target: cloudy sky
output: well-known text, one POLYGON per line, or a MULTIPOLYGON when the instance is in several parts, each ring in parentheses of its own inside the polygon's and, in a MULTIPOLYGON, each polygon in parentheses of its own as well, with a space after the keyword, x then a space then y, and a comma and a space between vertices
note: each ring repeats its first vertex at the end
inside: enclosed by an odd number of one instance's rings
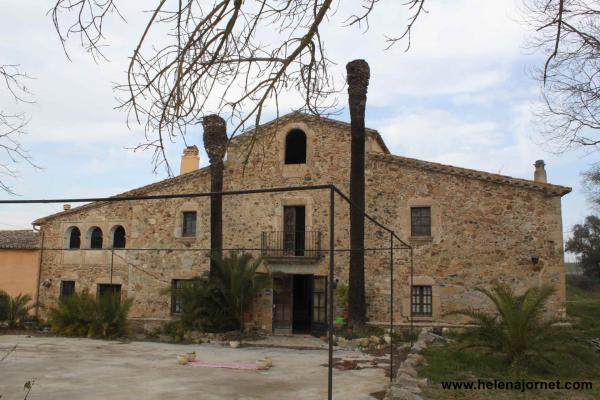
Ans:
MULTIPOLYGON (((597 156, 574 152, 558 156, 547 152, 540 146, 531 112, 539 100, 539 89, 530 72, 543 61, 542 55, 523 50, 528 28, 520 22, 519 3, 512 0, 482 1, 466 0, 432 1, 413 34, 412 48, 405 53, 400 45, 386 52, 384 35, 398 33, 408 12, 396 0, 383 0, 371 18, 369 32, 340 28, 349 11, 340 6, 323 33, 330 58, 338 63, 333 72, 343 80, 345 62, 362 57, 370 63, 372 76, 368 100, 367 125, 380 131, 393 153, 401 155, 529 179, 533 178, 533 162, 538 159, 545 159, 550 182, 574 187, 573 192, 563 198, 564 230, 583 219, 590 210, 580 183, 580 172, 596 161, 597 156)), ((127 23, 115 20, 107 26, 107 41, 111 45, 104 51, 111 61, 96 63, 74 41, 70 43, 71 62, 66 59, 47 12, 52 2, 28 2, 14 0, 3 2, 0 23, 0 64, 17 64, 34 78, 27 83, 36 104, 18 106, 32 118, 23 142, 42 169, 38 170, 21 163, 19 179, 9 182, 21 198, 47 198, 77 196, 107 196, 165 178, 164 172, 153 174, 150 153, 136 153, 126 149, 141 141, 142 130, 137 126, 126 126, 124 114, 116 110, 112 83, 123 82, 127 60, 141 32, 144 17, 141 0, 123 2, 127 23)), ((33 219, 60 210, 60 205, 0 206, 0 229, 27 228, 33 219)), ((180 141, 169 148, 170 161, 176 166, 184 144, 180 141)), ((201 129, 189 131, 188 143, 201 145, 201 129)), ((0 105, 5 109, 17 109, 7 95, 0 95, 0 105)), ((348 120, 346 109, 339 118, 348 120)), ((11 198, 6 194, 0 193, 0 198, 11 198)), ((285 102, 293 106, 295 98, 285 102)), ((204 152, 201 163, 206 164, 204 152)))

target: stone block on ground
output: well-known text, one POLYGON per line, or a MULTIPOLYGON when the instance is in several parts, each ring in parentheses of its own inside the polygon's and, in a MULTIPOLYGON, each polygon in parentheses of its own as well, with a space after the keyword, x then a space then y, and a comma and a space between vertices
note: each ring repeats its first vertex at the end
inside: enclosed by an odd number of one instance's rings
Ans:
POLYGON ((427 378, 414 378, 409 375, 406 374, 399 371, 399 373, 396 379, 397 384, 410 386, 415 384, 421 387, 426 386, 428 381, 427 378))
POLYGON ((408 375, 412 377, 413 378, 417 378, 418 376, 418 372, 411 366, 404 364, 398 369, 398 373, 402 374, 403 373, 408 375))
POLYGON ((385 400, 422 400, 422 397, 404 388, 396 386, 391 386, 386 395, 385 400))

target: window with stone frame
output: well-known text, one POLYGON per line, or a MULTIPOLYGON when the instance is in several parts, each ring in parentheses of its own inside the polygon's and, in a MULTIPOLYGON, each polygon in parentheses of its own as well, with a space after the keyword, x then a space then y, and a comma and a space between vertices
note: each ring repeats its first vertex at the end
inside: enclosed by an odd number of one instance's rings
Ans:
POLYGON ((93 249, 102 249, 103 245, 103 234, 102 230, 98 227, 94 227, 91 232, 90 237, 90 248, 93 249))
POLYGON ((59 296, 61 299, 66 298, 74 294, 75 292, 75 281, 69 280, 63 280, 62 282, 61 280, 60 290, 60 294, 59 296))
POLYGON ((306 164, 307 146, 307 139, 306 135, 303 130, 297 129, 293 129, 286 135, 285 142, 285 164, 306 164))
POLYGON ((197 215, 197 211, 184 211, 183 214, 182 233, 182 237, 192 237, 196 236, 197 215))
POLYGON ((432 316, 432 286, 421 285, 419 286, 412 286, 411 293, 411 312, 413 316, 432 316))
POLYGON ((171 314, 179 314, 183 312, 183 301, 181 293, 185 288, 190 286, 192 281, 191 279, 173 279, 171 283, 171 314))
POLYGON ((427 237, 431 236, 431 207, 411 207, 411 237, 427 237))
POLYGON ((71 227, 68 232, 68 238, 69 236, 68 244, 69 242, 68 248, 71 249, 79 249, 81 245, 81 233, 78 227, 71 227))
POLYGON ((98 284, 97 287, 97 298, 99 299, 105 297, 103 296, 111 295, 116 297, 120 299, 121 293, 121 284, 98 284))
POLYGON ((126 246, 126 232, 123 226, 119 225, 120 226, 116 226, 113 230, 113 240, 112 247, 115 248, 125 248, 126 246))

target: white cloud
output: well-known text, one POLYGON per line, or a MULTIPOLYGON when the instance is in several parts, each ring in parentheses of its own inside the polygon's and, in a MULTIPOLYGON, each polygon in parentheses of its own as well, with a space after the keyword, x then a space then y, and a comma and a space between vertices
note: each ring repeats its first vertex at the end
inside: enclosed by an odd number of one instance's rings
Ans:
MULTIPOLYGON (((530 104, 537 99, 538 89, 527 77, 527 57, 521 50, 525 28, 516 22, 515 0, 480 1, 462 0, 428 3, 428 12, 419 20, 413 33, 411 50, 405 53, 402 42, 385 52, 385 36, 401 33, 410 12, 402 1, 382 0, 370 20, 370 29, 365 35, 358 29, 339 28, 352 10, 360 11, 361 2, 340 2, 340 8, 323 34, 329 57, 338 63, 333 69, 339 87, 344 84, 345 62, 362 57, 370 63, 372 74, 367 113, 395 153, 403 155, 531 179, 534 159, 546 158, 551 181, 576 186, 576 193, 565 198, 565 228, 587 211, 578 184, 578 173, 588 161, 569 155, 558 157, 544 153, 531 139, 536 130, 530 119, 530 104)), ((47 169, 39 171, 23 166, 20 180, 15 182, 16 191, 28 198, 113 194, 163 178, 151 174, 150 153, 134 153, 123 148, 137 143, 142 137, 142 129, 135 125, 131 132, 125 124, 125 115, 117 110, 111 84, 124 81, 128 58, 148 16, 142 12, 140 2, 120 2, 128 24, 114 17, 106 26, 109 46, 105 52, 111 61, 95 64, 88 54, 78 48, 76 37, 69 45, 72 62, 66 60, 47 11, 53 3, 25 2, 4 3, 0 17, 0 63, 18 63, 35 79, 28 83, 38 103, 23 108, 33 117, 24 143, 32 149, 32 155, 47 169)), ((18 207, 0 207, 0 221, 6 224, 27 226, 33 218, 56 211, 49 206, 18 207)), ((180 140, 167 151, 176 171, 183 144, 180 140)), ((290 95, 280 97, 283 112, 298 105, 298 99, 290 95)), ((188 137, 188 143, 201 145, 200 128, 193 127, 188 137)), ((345 93, 341 93, 340 104, 346 105, 345 93)), ((202 153, 202 164, 206 165, 206 155, 202 153)))

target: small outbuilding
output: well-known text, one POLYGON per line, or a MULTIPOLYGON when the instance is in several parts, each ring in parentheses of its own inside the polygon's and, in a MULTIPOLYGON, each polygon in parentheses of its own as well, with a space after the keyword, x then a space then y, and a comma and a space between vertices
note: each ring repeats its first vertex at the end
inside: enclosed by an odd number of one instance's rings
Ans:
POLYGON ((15 296, 21 294, 30 294, 34 300, 37 299, 40 261, 40 237, 39 233, 32 230, 0 230, 0 290, 4 291, 11 296, 15 296))

